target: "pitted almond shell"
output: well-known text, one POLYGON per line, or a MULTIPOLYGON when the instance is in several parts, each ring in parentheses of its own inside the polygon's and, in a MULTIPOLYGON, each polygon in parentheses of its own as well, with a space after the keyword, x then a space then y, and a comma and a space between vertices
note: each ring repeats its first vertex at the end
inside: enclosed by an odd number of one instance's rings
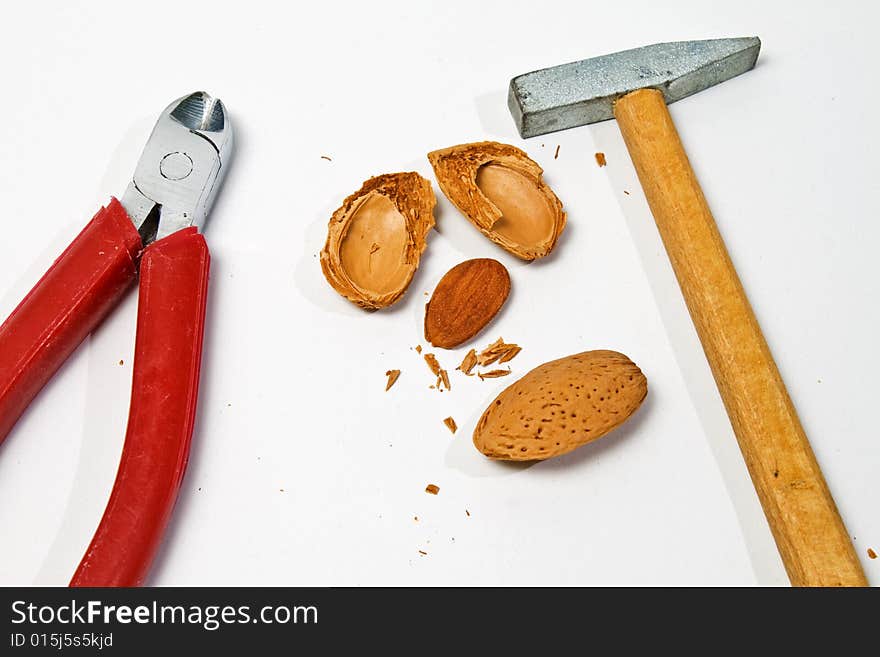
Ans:
POLYGON ((566 216, 559 199, 542 178, 543 170, 521 150, 513 146, 495 142, 479 142, 454 146, 429 153, 428 158, 433 167, 441 189, 450 201, 489 239, 514 255, 528 261, 543 257, 551 252, 565 226, 566 216))
POLYGON ((541 460, 564 454, 601 437, 619 426, 633 414, 647 395, 647 379, 638 367, 626 356, 615 351, 600 350, 584 352, 546 363, 534 369, 500 393, 482 415, 473 434, 473 443, 479 451, 493 459, 518 461, 541 460))
POLYGON ((327 239, 319 258, 325 278, 337 292, 362 308, 375 309, 390 306, 402 297, 419 265, 420 257, 426 246, 426 235, 434 225, 433 209, 436 201, 430 182, 415 172, 382 174, 367 180, 359 190, 346 198, 341 207, 336 210, 329 221, 327 239))

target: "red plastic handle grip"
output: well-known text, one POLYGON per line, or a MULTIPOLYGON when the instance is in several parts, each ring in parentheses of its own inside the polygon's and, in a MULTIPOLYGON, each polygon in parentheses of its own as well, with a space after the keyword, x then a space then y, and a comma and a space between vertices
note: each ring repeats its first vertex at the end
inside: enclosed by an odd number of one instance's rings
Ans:
POLYGON ((67 358, 113 307, 135 279, 137 255, 141 248, 141 239, 123 207, 115 198, 106 207, 101 209, 56 261, 0 327, 0 443, 4 439, 28 405, 67 358))
POLYGON ((132 393, 128 427, 119 468, 109 502, 97 531, 71 582, 70 586, 137 586, 143 582, 149 570, 174 506, 187 463, 197 404, 210 257, 205 239, 193 228, 177 232, 147 247, 143 252, 140 268, 141 276, 132 393))

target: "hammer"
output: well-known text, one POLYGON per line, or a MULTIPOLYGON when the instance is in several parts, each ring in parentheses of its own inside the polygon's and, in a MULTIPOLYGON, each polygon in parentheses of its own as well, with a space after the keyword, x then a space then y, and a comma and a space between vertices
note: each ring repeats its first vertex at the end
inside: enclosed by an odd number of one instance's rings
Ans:
POLYGON ((522 138, 616 118, 670 260, 791 583, 796 586, 866 586, 866 579, 849 537, 686 154, 666 105, 752 69, 761 45, 756 37, 657 44, 540 70, 515 77, 510 83, 508 104, 522 138))

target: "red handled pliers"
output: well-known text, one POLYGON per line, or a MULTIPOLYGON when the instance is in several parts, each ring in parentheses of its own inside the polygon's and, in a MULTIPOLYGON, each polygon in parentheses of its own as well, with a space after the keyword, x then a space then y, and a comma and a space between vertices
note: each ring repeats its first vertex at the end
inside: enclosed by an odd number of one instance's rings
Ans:
POLYGON ((70 583, 74 586, 136 586, 144 582, 171 514, 186 467, 197 403, 210 257, 205 239, 199 234, 230 161, 233 133, 222 102, 201 91, 171 103, 159 117, 121 202, 114 197, 93 218, 0 327, 0 442, 4 439, 27 406, 77 346, 98 325, 139 276, 139 300, 131 401, 125 442, 114 486, 102 520, 70 583))

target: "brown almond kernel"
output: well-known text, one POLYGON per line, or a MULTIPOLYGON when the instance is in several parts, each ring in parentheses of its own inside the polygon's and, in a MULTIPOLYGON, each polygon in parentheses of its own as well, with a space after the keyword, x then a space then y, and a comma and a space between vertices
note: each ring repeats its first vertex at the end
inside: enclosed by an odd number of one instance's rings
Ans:
POLYGON ((510 279, 507 269, 495 259, 480 258, 462 262, 451 269, 442 277, 426 306, 424 326, 425 338, 434 346, 450 349, 470 340, 486 327, 496 315, 505 302, 510 292, 510 279))

